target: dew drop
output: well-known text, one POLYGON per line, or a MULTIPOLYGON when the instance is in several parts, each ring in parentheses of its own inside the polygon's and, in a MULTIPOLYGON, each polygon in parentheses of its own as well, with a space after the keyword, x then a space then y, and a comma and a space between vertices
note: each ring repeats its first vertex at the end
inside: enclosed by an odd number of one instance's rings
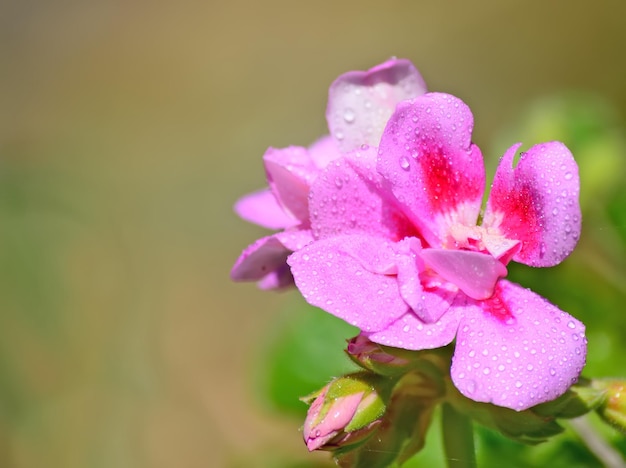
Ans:
POLYGON ((399 160, 400 167, 404 170, 408 170, 410 165, 409 159, 405 156, 401 156, 399 160))
POLYGON ((518 381, 515 382, 515 387, 517 388, 521 388, 523 384, 522 383, 522 382, 518 380, 518 381))
POLYGON ((343 117, 346 123, 353 123, 355 120, 356 116, 354 111, 350 108, 346 108, 344 111, 343 117))
POLYGON ((475 381, 471 380, 467 382, 466 389, 467 393, 472 394, 474 393, 476 389, 476 385, 475 381))
POLYGON ((487 375, 490 374, 490 369, 489 367, 485 367, 483 370, 483 374, 487 375))
POLYGON ((574 322, 573 321, 569 321, 567 325, 570 329, 572 329, 576 328, 576 326, 574 322))
POLYGON ((571 180, 573 176, 574 175, 570 172, 566 172, 564 176, 565 180, 571 180))
POLYGON ((549 370, 549 372, 551 376, 555 376, 556 375, 556 371, 555 369, 551 367, 549 370))

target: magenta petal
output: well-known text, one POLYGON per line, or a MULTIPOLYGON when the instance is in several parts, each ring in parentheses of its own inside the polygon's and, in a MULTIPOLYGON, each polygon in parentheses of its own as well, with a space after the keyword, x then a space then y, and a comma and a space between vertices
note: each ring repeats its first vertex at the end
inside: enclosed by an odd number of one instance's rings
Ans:
POLYGON ((269 148, 263 157, 269 185, 281 205, 297 219, 303 221, 308 219, 308 196, 311 183, 316 177, 319 171, 317 167, 312 162, 307 149, 302 147, 293 146, 283 149, 269 148))
POLYGON ((429 93, 398 105, 383 134, 379 149, 378 170, 389 183, 394 194, 411 220, 419 227, 422 234, 432 247, 441 246, 452 224, 475 225, 479 214, 485 181, 485 174, 482 156, 479 148, 471 143, 471 135, 473 127, 473 116, 467 105, 454 96, 440 93, 429 93))
POLYGON ((364 144, 377 146, 388 118, 393 112, 398 102, 418 96, 426 92, 426 86, 420 74, 410 61, 403 59, 391 59, 367 71, 354 71, 343 74, 333 82, 330 88, 326 116, 331 133, 338 143, 341 151, 346 152, 359 148, 364 144))
MULTIPOLYGON (((256 281, 261 280, 267 275, 284 267, 287 258, 291 251, 282 244, 275 235, 259 239, 244 250, 236 262, 231 272, 231 278, 235 281, 256 281)), ((269 280, 270 284, 273 280, 269 280)), ((281 283, 284 281, 277 281, 281 283)))
POLYGON ((448 345, 454 338, 457 332, 459 323, 462 318, 463 309, 455 308, 450 308, 437 322, 431 323, 426 323, 422 321, 411 311, 407 312, 401 317, 383 329, 373 333, 366 333, 366 336, 372 341, 383 345, 412 350, 432 349, 448 345))
POLYGON ((581 215, 579 203, 579 184, 578 167, 567 147, 559 142, 550 142, 534 146, 522 154, 517 165, 513 168, 513 159, 520 145, 515 145, 508 150, 502 158, 497 170, 488 202, 483 223, 486 227, 498 227, 507 238, 521 240, 521 250, 513 256, 514 260, 531 266, 542 267, 556 265, 571 253, 579 239, 581 227, 581 215))
POLYGON ((382 329, 406 312, 408 308, 399 293, 396 277, 391 274, 383 274, 376 272, 384 265, 392 266, 389 262, 394 256, 388 242, 381 238, 354 235, 350 236, 339 236, 316 241, 291 255, 288 260, 297 287, 309 303, 326 311, 365 331, 377 331, 382 329))
POLYGON ((586 347, 585 328, 583 324, 533 292, 502 279, 498 284, 494 298, 478 302, 465 297, 465 316, 459 327, 451 370, 452 381, 462 394, 476 401, 492 403, 519 411, 556 398, 565 392, 578 378, 585 363, 586 347))
POLYGON ((487 254, 471 251, 439 249, 426 249, 422 251, 422 259, 440 275, 457 286, 466 294, 472 298, 480 300, 490 297, 493 293, 497 279, 506 276, 508 270, 500 261, 487 254))
POLYGON ((244 196, 237 201, 234 207, 235 212, 243 219, 269 229, 281 229, 293 226, 300 222, 287 212, 286 212, 278 202, 272 192, 268 189, 264 189, 244 196))
POLYGON ((317 239, 341 234, 356 233, 366 233, 380 236, 396 241, 414 233, 414 228, 401 211, 395 205, 395 199, 380 189, 381 177, 375 170, 377 154, 373 147, 353 152, 330 163, 324 172, 320 174, 310 189, 309 208, 311 219, 311 227, 317 239))

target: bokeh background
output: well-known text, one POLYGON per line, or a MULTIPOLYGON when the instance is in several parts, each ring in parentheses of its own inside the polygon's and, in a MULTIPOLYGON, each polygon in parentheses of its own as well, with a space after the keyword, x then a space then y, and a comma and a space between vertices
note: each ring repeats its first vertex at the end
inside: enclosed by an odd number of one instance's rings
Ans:
MULTIPOLYGON (((587 323, 590 349, 587 375, 625 375, 626 217, 624 118, 626 114, 626 3, 619 1, 407 1, 176 1, 3 0, 0 4, 0 467, 248 467, 324 466, 328 456, 306 453, 299 430, 304 406, 295 396, 320 386, 347 365, 339 349, 353 330, 304 305, 296 292, 276 294, 229 282, 228 271, 243 247, 266 232, 237 219, 231 208, 238 196, 265 185, 261 157, 267 146, 307 145, 326 131, 324 113, 328 85, 339 74, 352 69, 366 69, 393 55, 413 60, 432 90, 453 92, 470 104, 476 117, 475 140, 486 155, 491 173, 501 152, 512 143, 561 139, 571 146, 581 166, 584 229, 579 249, 561 266, 548 271, 515 268, 512 275, 587 323)), ((522 467, 553 460, 551 466, 598 463, 569 432, 558 441, 530 450, 485 431, 479 444, 486 466, 513 455, 522 467)), ((602 433, 618 450, 625 447, 617 432, 602 433)), ((442 465, 441 457, 426 455, 434 467, 442 465)))

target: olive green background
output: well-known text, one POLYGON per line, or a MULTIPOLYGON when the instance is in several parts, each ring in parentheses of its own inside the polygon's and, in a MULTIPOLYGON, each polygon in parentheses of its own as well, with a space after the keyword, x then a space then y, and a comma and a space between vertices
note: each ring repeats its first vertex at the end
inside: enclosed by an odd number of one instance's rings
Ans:
MULTIPOLYGON (((515 122, 530 101, 565 90, 585 90, 613 105, 623 117, 626 106, 626 3, 619 1, 334 1, 196 2, 6 0, 0 4, 0 467, 163 467, 274 466, 274 456, 297 460, 327 460, 325 454, 307 454, 298 429, 301 422, 271 409, 259 394, 256 375, 264 373, 260 357, 289 309, 300 303, 296 292, 277 294, 258 291, 253 285, 231 284, 227 274, 242 248, 266 232, 237 219, 231 210, 236 197, 265 185, 261 157, 267 146, 307 145, 326 131, 324 115, 328 85, 343 71, 368 68, 394 55, 412 59, 432 90, 452 92, 466 101, 475 113, 475 138, 493 168, 501 149, 494 137, 515 122)), ((584 226, 601 234, 607 225, 584 226)), ((614 258, 623 265, 623 243, 614 258)))

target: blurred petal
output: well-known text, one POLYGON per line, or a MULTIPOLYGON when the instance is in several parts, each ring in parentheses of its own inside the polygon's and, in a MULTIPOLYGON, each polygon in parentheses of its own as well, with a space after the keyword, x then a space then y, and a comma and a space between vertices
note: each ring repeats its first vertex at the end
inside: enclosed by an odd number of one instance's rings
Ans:
POLYGON ((585 328, 583 324, 533 292, 505 280, 500 280, 492 299, 479 302, 459 296, 459 301, 465 301, 465 315, 459 327, 451 371, 453 382, 463 395, 476 401, 491 403, 520 411, 540 403, 553 400, 565 392, 578 378, 585 363, 586 347, 585 328))
POLYGON ((288 262, 298 288, 308 302, 332 314, 365 331, 377 331, 384 328, 407 311, 408 307, 400 295, 394 269, 394 254, 388 242, 383 239, 367 236, 352 235, 334 237, 313 242, 290 256, 288 262))
POLYGON ((269 148, 263 157, 269 185, 281 205, 297 219, 303 221, 308 220, 308 197, 310 185, 319 172, 317 168, 312 162, 306 148, 294 146, 281 149, 269 148))
POLYGON ((395 204, 395 200, 389 195, 385 196, 384 191, 380 190, 381 177, 375 172, 376 158, 376 151, 373 147, 365 150, 356 151, 331 163, 311 187, 309 205, 312 229, 316 238, 324 238, 336 235, 354 233, 365 233, 382 236, 394 241, 399 240, 416 232, 411 224, 395 204))
POLYGON ((300 222, 283 209, 269 189, 264 189, 244 196, 237 201, 234 207, 235 212, 243 219, 269 229, 281 229, 296 225, 300 222))
POLYGON ((320 138, 308 147, 310 158, 315 166, 320 170, 325 168, 329 163, 342 155, 341 151, 340 151, 336 141, 330 136, 328 135, 320 138))
POLYGON ((513 260, 532 266, 541 267, 557 265, 572 252, 580 236, 581 224, 581 215, 579 203, 579 182, 578 169, 570 151, 561 142, 550 142, 534 146, 522 154, 517 165, 513 168, 513 158, 520 145, 516 144, 508 150, 502 158, 497 170, 487 206, 483 224, 488 227, 499 227, 507 238, 520 240, 522 244, 520 251, 513 256, 513 260))
POLYGON ((397 102, 418 96, 426 92, 426 86, 422 77, 410 61, 403 59, 391 59, 367 71, 352 71, 342 75, 334 81, 330 88, 326 115, 330 131, 342 152, 346 152, 360 148, 363 144, 377 146, 388 119, 395 109, 397 102))
POLYGON ((395 196, 403 207, 406 214, 419 227, 422 234, 432 247, 440 247, 448 232, 450 225, 459 223, 468 226, 475 225, 480 210, 485 180, 483 160, 479 148, 471 143, 471 135, 473 127, 473 116, 467 105, 454 96, 440 93, 429 93, 412 100, 400 103, 390 119, 381 139, 379 150, 378 170, 389 183, 395 196))
POLYGON ((278 269, 286 263, 286 260, 291 251, 284 246, 274 235, 259 239, 245 249, 236 262, 231 272, 231 278, 236 281, 257 281, 262 279, 269 273, 278 269))

